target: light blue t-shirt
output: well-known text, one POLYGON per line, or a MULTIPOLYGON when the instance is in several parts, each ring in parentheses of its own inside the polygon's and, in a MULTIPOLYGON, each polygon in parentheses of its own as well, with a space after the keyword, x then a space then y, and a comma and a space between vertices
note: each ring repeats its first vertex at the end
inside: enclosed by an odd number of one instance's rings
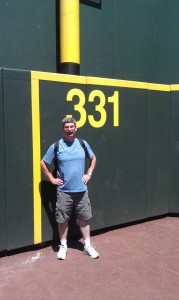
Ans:
MULTIPOLYGON (((82 178, 84 174, 85 164, 85 151, 76 137, 73 142, 68 142, 63 139, 59 140, 59 147, 57 153, 58 167, 57 172, 57 176, 63 180, 63 185, 60 185, 56 188, 60 191, 67 192, 81 192, 86 190, 87 186, 82 182, 82 178)), ((54 158, 54 143, 49 148, 46 154, 44 155, 43 160, 49 165, 53 162, 54 158)), ((94 155, 94 154, 88 143, 84 141, 90 160, 94 155)))

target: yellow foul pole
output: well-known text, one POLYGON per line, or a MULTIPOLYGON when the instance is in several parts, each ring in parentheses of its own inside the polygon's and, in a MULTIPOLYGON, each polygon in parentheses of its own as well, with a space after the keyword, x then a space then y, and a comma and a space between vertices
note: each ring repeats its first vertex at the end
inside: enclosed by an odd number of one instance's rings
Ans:
POLYGON ((60 0, 60 73, 79 75, 80 73, 80 44, 79 21, 79 0, 60 0))

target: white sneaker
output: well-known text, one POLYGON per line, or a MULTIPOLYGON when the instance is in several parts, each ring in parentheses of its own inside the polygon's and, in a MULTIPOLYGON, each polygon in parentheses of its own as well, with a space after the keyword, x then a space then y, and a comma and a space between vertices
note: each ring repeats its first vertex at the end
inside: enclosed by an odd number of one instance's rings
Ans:
POLYGON ((94 248, 92 245, 91 245, 86 248, 85 246, 83 251, 84 253, 84 254, 88 255, 92 258, 95 259, 99 258, 99 254, 94 248))
POLYGON ((60 246, 59 250, 57 254, 57 259, 62 260, 64 260, 66 258, 67 252, 67 246, 61 245, 60 246))

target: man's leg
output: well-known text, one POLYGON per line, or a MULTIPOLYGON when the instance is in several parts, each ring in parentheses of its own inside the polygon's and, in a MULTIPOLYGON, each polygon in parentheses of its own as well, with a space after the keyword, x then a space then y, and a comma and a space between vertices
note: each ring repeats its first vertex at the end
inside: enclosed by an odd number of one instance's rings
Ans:
POLYGON ((60 259, 65 259, 67 254, 67 243, 68 227, 68 221, 68 220, 64 222, 66 223, 58 223, 58 230, 60 238, 60 243, 59 250, 57 254, 57 258, 60 259))
POLYGON ((66 258, 67 250, 67 243, 68 227, 68 220, 67 220, 63 223, 58 223, 58 229, 60 240, 60 246, 59 250, 57 254, 57 258, 61 260, 64 260, 66 258))
POLYGON ((89 221, 85 220, 79 220, 80 229, 81 231, 84 242, 84 253, 87 254, 92 258, 98 258, 99 256, 99 254, 94 248, 91 244, 90 237, 90 228, 89 221))
POLYGON ((58 259, 64 259, 66 258, 67 250, 67 245, 68 225, 68 220, 70 217, 73 204, 73 199, 72 199, 70 194, 64 193, 60 191, 57 191, 57 195, 56 210, 55 214, 57 223, 58 225, 58 231, 60 239, 60 247, 57 256, 58 259))
POLYGON ((91 244, 90 239, 90 227, 88 219, 89 220, 90 220, 92 216, 91 207, 90 201, 88 195, 88 191, 86 191, 84 192, 79 194, 79 201, 77 201, 76 209, 76 213, 78 220, 79 224, 83 239, 84 239, 84 253, 89 255, 92 258, 98 258, 99 256, 99 254, 94 248, 91 244))
POLYGON ((68 230, 68 220, 67 220, 63 223, 58 223, 58 229, 60 240, 60 241, 65 240, 67 240, 68 230))
POLYGON ((90 240, 90 230, 89 221, 85 220, 79 220, 80 229, 82 234, 82 236, 84 240, 84 241, 88 239, 90 240))

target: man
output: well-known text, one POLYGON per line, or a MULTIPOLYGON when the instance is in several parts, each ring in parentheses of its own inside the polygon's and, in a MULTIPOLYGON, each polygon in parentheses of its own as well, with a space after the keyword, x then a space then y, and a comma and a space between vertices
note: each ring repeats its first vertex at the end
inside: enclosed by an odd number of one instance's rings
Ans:
POLYGON ((59 250, 57 254, 57 259, 66 259, 67 251, 68 220, 69 221, 72 209, 74 207, 84 242, 84 253, 88 255, 92 258, 98 258, 99 254, 90 243, 90 228, 89 221, 92 216, 90 201, 88 197, 88 193, 87 184, 91 177, 96 164, 96 157, 89 145, 86 141, 83 141, 85 146, 85 151, 79 140, 75 136, 77 130, 76 125, 76 120, 73 118, 64 118, 62 121, 63 138, 59 142, 56 155, 57 161, 57 177, 56 179, 49 170, 48 166, 54 161, 55 155, 55 144, 52 144, 41 161, 41 166, 44 173, 52 184, 57 185, 57 193, 56 212, 55 214, 58 225, 58 230, 60 238, 60 243, 59 250), (84 174, 85 166, 85 152, 87 152, 90 162, 86 175, 84 174))

